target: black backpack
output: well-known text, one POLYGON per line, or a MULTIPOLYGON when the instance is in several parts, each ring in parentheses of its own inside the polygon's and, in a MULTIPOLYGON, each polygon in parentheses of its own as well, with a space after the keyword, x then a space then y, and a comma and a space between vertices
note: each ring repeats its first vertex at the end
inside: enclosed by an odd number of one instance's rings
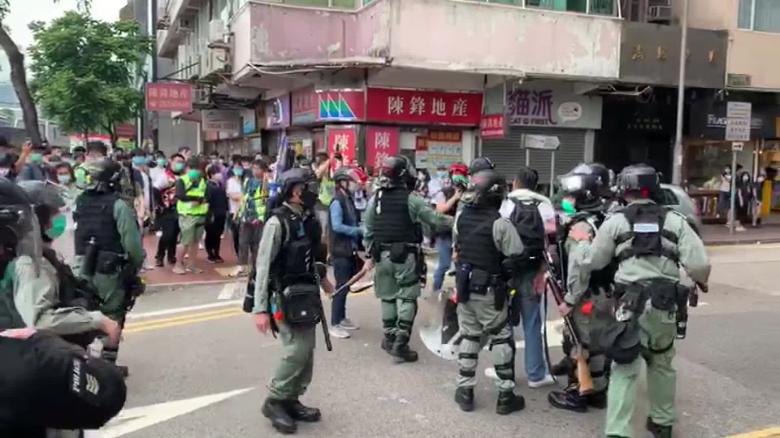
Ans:
POLYGON ((545 236, 546 238, 544 223, 538 208, 541 201, 537 200, 512 200, 515 206, 510 218, 521 238, 524 248, 524 256, 528 258, 540 257, 545 249, 545 236))

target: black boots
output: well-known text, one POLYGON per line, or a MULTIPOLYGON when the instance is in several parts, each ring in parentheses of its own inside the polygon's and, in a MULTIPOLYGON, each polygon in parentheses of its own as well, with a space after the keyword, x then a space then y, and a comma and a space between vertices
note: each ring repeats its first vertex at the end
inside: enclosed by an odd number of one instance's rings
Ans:
POLYGON ((305 406, 298 399, 293 401, 286 401, 286 408, 287 412, 291 418, 297 421, 310 422, 318 422, 321 418, 321 413, 319 409, 305 406))
POLYGON ((395 339, 395 335, 393 334, 385 334, 383 339, 381 343, 381 348, 386 351, 386 352, 391 353, 395 339))
POLYGON ((587 404, 586 397, 580 395, 578 390, 576 389, 569 389, 562 391, 551 391, 548 395, 548 400, 551 405, 556 408, 582 413, 587 411, 587 404))
POLYGON ((496 413, 500 415, 507 415, 513 412, 522 410, 525 406, 525 402, 523 397, 514 393, 513 391, 503 391, 499 393, 496 409, 496 413))
POLYGON ((418 359, 418 354, 408 347, 409 337, 403 334, 396 334, 392 349, 389 353, 394 357, 394 362, 397 364, 407 362, 416 362, 418 359))
POLYGON ((471 387, 457 387, 455 394, 455 401, 459 406, 462 411, 467 412, 473 411, 474 407, 474 389, 471 387))
POLYGON ((271 421, 274 428, 279 432, 283 434, 292 434, 296 432, 297 428, 295 421, 288 412, 285 401, 267 398, 262 408, 263 415, 271 421))
POLYGON ((672 438, 672 426, 664 426, 654 423, 652 419, 648 417, 646 424, 646 429, 651 432, 654 438, 672 438))

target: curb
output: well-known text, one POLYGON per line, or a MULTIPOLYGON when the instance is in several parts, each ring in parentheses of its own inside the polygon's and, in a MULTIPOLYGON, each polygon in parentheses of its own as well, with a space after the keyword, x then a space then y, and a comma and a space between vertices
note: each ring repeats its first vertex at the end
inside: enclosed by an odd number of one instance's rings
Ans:
POLYGON ((746 245, 750 245, 773 244, 780 243, 780 237, 772 237, 774 238, 761 239, 751 238, 732 240, 721 240, 705 241, 705 246, 729 246, 746 245))

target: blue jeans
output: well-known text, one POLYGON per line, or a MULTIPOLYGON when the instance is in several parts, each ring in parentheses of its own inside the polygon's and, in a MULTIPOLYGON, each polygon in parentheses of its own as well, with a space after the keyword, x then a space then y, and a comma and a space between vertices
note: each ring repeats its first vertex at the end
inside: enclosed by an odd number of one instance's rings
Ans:
POLYGON ((438 264, 433 276, 433 290, 437 291, 441 289, 443 284, 444 278, 451 265, 452 257, 452 236, 436 236, 436 248, 438 252, 438 264))
MULTIPOLYGON (((355 261, 353 257, 337 257, 332 260, 336 284, 335 286, 337 290, 342 286, 348 282, 355 273, 355 261)), ((346 318, 346 301, 350 291, 346 290, 339 293, 334 296, 331 305, 331 326, 336 325, 346 318)))
POLYGON ((525 346, 524 353, 525 369, 529 381, 539 381, 545 378, 548 373, 544 358, 541 329, 542 320, 541 315, 540 296, 533 291, 532 281, 538 272, 534 269, 522 273, 515 277, 515 284, 519 289, 518 291, 521 297, 521 315, 524 334, 525 346))

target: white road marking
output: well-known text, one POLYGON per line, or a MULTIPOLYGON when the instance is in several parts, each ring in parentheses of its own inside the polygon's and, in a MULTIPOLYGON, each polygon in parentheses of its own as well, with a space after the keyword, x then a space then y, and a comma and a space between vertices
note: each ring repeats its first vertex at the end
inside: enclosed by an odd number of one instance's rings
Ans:
POLYGON ((217 298, 219 300, 230 300, 234 298, 237 290, 240 290, 240 285, 243 283, 235 282, 226 283, 222 288, 217 298))
POLYGON ((243 303, 243 299, 237 300, 214 302, 206 304, 182 307, 139 313, 131 313, 126 316, 128 320, 149 318, 187 312, 221 307, 225 307, 233 305, 238 305, 243 303))
POLYGON ((125 435, 177 417, 242 394, 255 388, 250 387, 242 389, 198 397, 161 403, 124 410, 101 430, 93 431, 85 431, 85 438, 117 438, 125 435))

